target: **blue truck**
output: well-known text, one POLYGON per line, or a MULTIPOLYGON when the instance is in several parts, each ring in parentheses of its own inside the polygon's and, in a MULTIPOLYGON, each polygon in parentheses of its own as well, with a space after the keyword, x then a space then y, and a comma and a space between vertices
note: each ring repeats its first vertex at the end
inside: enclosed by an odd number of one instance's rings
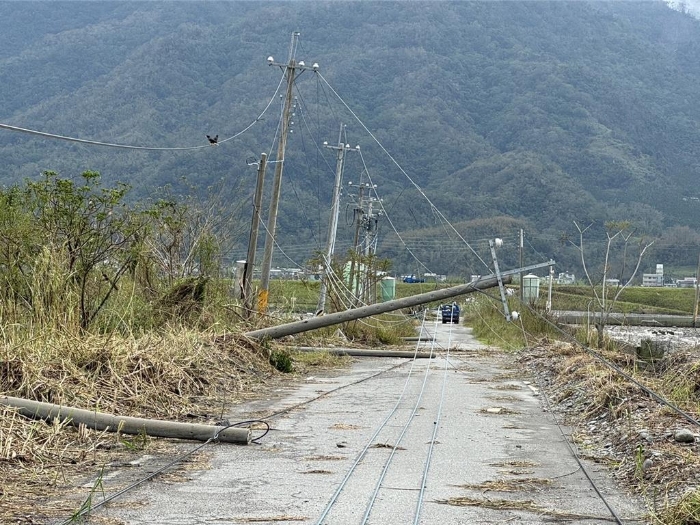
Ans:
POLYGON ((441 319, 443 324, 450 323, 459 324, 460 308, 455 302, 451 304, 443 305, 440 306, 441 319))

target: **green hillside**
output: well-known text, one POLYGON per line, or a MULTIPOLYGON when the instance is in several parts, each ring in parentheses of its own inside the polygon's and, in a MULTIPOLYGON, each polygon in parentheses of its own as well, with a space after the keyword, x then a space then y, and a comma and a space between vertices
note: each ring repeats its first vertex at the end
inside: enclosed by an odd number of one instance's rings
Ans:
MULTIPOLYGON (((563 233, 574 233, 572 221, 597 222, 591 236, 600 235, 605 219, 631 219, 640 234, 659 238, 648 262, 691 267, 697 259, 700 194, 694 185, 700 148, 700 22, 657 2, 291 2, 1 2, 0 12, 0 122, 78 138, 139 146, 178 147, 206 145, 206 133, 230 137, 256 120, 280 82, 281 70, 265 65, 268 54, 285 61, 292 30, 302 32, 296 58, 320 64, 321 73, 441 211, 486 259, 486 239, 498 234, 510 241, 521 226, 528 234, 527 258, 534 263, 553 256, 566 269, 576 269, 578 258, 572 247, 558 242, 563 233)), ((402 173, 312 72, 298 79, 296 121, 287 154, 279 239, 292 259, 302 261, 323 243, 333 178, 334 154, 316 144, 336 141, 339 121, 347 124, 347 141, 360 145, 391 222, 420 258, 436 273, 468 274, 486 271, 402 173)), ((8 185, 51 169, 68 176, 88 169, 100 171, 106 179, 130 182, 136 195, 150 195, 160 186, 171 185, 175 191, 203 190, 223 179, 232 203, 250 199, 256 171, 245 160, 272 149, 281 107, 276 100, 262 121, 235 140, 198 150, 156 152, 91 146, 0 130, 0 183, 8 185)), ((380 223, 379 255, 392 257, 399 272, 417 269, 385 217, 380 223)), ((363 167, 357 157, 347 159, 346 180, 357 180, 363 167)), ((340 246, 346 246, 353 231, 341 219, 340 246)), ((513 243, 503 260, 516 264, 513 243)), ((247 239, 242 235, 239 244, 243 254, 247 239)))

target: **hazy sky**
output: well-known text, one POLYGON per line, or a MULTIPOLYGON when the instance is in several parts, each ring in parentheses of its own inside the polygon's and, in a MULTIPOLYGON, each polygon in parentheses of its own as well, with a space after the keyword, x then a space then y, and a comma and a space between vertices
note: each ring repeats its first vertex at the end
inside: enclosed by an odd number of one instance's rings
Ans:
POLYGON ((671 6, 675 8, 679 8, 683 4, 685 5, 687 10, 692 13, 695 17, 700 18, 700 0, 672 0, 667 2, 671 6))

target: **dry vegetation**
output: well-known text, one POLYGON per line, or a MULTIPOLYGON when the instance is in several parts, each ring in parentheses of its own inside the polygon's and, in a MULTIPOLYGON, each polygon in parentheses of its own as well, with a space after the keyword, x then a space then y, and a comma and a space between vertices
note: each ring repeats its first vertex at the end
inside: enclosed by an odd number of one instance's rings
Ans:
MULTIPOLYGON (((64 333, 55 333, 4 349, 0 369, 0 384, 2 394, 116 414, 184 421, 216 422, 235 403, 252 395, 276 375, 269 363, 267 351, 239 337, 202 333, 183 328, 157 335, 149 334, 142 337, 93 336, 71 337, 64 333)), ((5 523, 41 523, 42 516, 37 514, 37 504, 68 489, 81 476, 98 474, 105 465, 146 448, 153 450, 165 445, 143 436, 127 436, 96 432, 62 423, 31 420, 21 416, 14 408, 4 407, 0 410, 0 476, 3 480, 0 496, 0 522, 5 523)), ((73 508, 52 508, 54 512, 69 516, 73 508)))
MULTIPOLYGON (((700 523, 700 438, 700 428, 650 397, 639 388, 572 344, 545 341, 524 353, 521 359, 539 376, 539 383, 556 406, 556 410, 573 429, 572 436, 582 456, 604 463, 611 468, 616 478, 644 498, 651 522, 663 525, 691 525, 700 523), (674 440, 675 432, 685 427, 696 435, 695 443, 681 443, 674 440)), ((605 350, 603 355, 650 389, 672 402, 697 420, 700 413, 700 357, 697 352, 675 353, 653 364, 648 364, 618 350, 605 350)))

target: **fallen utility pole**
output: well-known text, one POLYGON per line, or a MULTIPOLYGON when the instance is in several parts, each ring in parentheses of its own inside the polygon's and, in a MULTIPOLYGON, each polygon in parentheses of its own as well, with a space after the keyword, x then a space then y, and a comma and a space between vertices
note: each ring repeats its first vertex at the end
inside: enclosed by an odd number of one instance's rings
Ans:
MULTIPOLYGON (((332 355, 360 357, 389 357, 410 358, 423 359, 435 357, 435 352, 420 352, 412 351, 390 350, 373 350, 349 348, 323 348, 323 351, 332 355)), ((293 349, 302 352, 317 352, 321 349, 317 347, 296 347, 293 349)))
MULTIPOLYGON (((471 283, 420 294, 409 297, 371 305, 318 317, 249 332, 245 334, 248 338, 257 339, 275 339, 320 328, 396 310, 420 305, 434 301, 438 301, 494 287, 500 285, 496 276, 482 278, 471 283)), ((511 276, 502 274, 502 283, 509 283, 513 280, 511 276)))
POLYGON ((49 420, 57 418, 61 421, 66 421, 74 426, 84 425, 89 428, 100 431, 118 432, 134 435, 144 434, 151 436, 202 441, 208 441, 216 436, 218 441, 227 443, 248 444, 251 438, 251 430, 246 428, 213 426, 209 425, 184 423, 141 418, 119 416, 87 410, 24 399, 6 396, 0 396, 0 405, 5 405, 19 409, 21 415, 31 418, 49 420))

